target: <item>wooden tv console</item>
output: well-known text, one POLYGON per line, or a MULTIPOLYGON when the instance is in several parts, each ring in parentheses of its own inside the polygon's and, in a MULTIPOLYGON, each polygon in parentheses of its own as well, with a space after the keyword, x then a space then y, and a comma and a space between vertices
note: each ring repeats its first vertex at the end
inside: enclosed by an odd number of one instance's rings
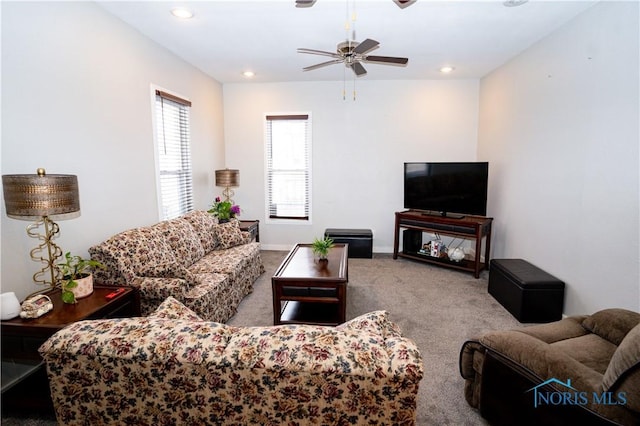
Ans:
POLYGON ((393 258, 402 257, 466 271, 473 272, 475 278, 479 278, 481 270, 488 269, 492 226, 493 219, 488 217, 468 215, 460 218, 433 215, 419 211, 409 210, 395 213, 394 251, 393 258), (421 233, 433 233, 471 240, 475 240, 475 255, 473 259, 464 259, 458 262, 453 261, 445 257, 434 257, 421 253, 416 249, 404 249, 399 252, 400 229, 421 233), (482 261, 482 242, 485 238, 484 261, 482 261))

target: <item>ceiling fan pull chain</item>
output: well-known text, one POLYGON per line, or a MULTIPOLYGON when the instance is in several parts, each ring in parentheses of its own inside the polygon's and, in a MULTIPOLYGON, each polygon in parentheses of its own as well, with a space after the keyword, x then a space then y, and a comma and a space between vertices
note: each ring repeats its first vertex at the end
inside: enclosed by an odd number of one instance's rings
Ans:
POLYGON ((343 101, 346 100, 346 67, 344 67, 343 70, 343 89, 342 91, 343 101))
POLYGON ((353 80, 353 101, 357 100, 356 99, 356 78, 354 73, 353 80))

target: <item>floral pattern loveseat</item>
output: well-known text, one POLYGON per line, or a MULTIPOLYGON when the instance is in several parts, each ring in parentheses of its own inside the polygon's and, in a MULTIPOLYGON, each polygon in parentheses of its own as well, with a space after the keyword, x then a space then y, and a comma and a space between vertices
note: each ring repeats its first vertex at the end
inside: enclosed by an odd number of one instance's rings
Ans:
POLYGON ((92 258, 104 264, 107 268, 94 271, 95 283, 106 285, 128 285, 139 289, 142 315, 146 315, 152 312, 169 296, 175 297, 205 320, 224 322, 234 315, 241 300, 252 291, 254 282, 264 270, 260 254, 260 243, 252 242, 249 233, 241 231, 237 219, 221 225, 212 215, 204 211, 194 211, 180 217, 149 226, 124 231, 89 249, 92 258))
POLYGON ((236 327, 200 320, 196 314, 170 297, 149 317, 85 321, 75 323, 56 333, 40 347, 40 353, 46 362, 52 398, 58 422, 65 425, 299 425, 413 425, 416 420, 416 397, 423 370, 421 355, 414 342, 404 337, 385 311, 372 312, 335 327, 304 325, 289 325, 266 327, 236 327))

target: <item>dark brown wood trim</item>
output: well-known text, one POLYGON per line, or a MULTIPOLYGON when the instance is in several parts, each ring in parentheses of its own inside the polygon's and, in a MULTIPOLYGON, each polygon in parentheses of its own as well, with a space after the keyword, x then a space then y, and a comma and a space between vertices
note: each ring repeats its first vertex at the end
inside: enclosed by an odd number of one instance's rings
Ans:
POLYGON ((158 90, 156 90, 156 95, 161 97, 172 101, 188 107, 191 107, 192 103, 190 101, 186 100, 174 95, 158 90))
POLYGON ((310 117, 309 116, 305 114, 306 115, 268 115, 267 114, 266 119, 271 121, 282 120, 306 120, 310 117))
POLYGON ((309 217, 307 216, 300 217, 290 216, 286 216, 270 215, 269 218, 274 219, 279 219, 298 220, 309 220, 309 217))

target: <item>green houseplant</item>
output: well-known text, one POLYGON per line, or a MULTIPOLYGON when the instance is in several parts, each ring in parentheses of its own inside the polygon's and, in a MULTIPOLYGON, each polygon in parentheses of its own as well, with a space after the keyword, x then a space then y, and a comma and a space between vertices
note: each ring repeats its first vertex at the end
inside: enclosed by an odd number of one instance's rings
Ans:
POLYGON ((239 206, 231 203, 230 201, 221 201, 221 197, 216 197, 212 206, 207 212, 217 217, 220 222, 225 222, 239 214, 241 210, 239 206))
POLYGON ((57 264, 62 275, 60 282, 62 293, 62 302, 71 304, 76 303, 76 298, 86 297, 93 292, 93 278, 91 272, 91 268, 106 268, 103 264, 97 261, 90 259, 85 259, 80 256, 73 256, 69 251, 65 255, 65 262, 57 264))
POLYGON ((322 239, 315 238, 312 244, 312 250, 314 254, 318 256, 320 260, 326 260, 329 250, 334 246, 334 242, 330 237, 325 237, 322 239))

